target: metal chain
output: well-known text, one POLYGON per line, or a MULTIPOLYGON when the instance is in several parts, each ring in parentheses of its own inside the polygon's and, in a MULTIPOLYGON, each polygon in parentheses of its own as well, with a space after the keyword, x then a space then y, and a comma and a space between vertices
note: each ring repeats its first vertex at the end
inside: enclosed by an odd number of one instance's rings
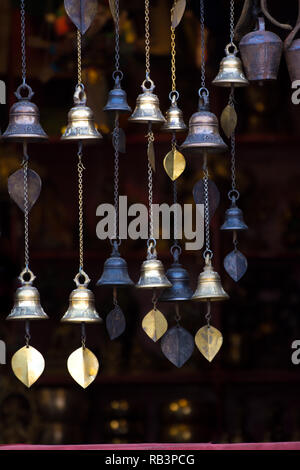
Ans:
POLYGON ((206 258, 207 255, 212 256, 212 253, 210 247, 210 228, 209 223, 210 225, 209 212, 209 195, 208 188, 209 180, 209 176, 207 164, 207 155, 205 152, 204 157, 203 169, 204 175, 203 174, 204 194, 204 212, 205 234, 205 248, 204 257, 206 258))
POLYGON ((85 349, 86 347, 86 326, 84 322, 82 322, 81 325, 81 338, 82 348, 85 349))
POLYGON ((150 26, 149 21, 150 23, 149 12, 149 0, 145 0, 145 60, 146 70, 145 68, 146 74, 146 80, 150 80, 150 26))
POLYGON ((172 87, 172 91, 176 91, 176 41, 175 28, 172 27, 172 21, 175 5, 176 7, 176 0, 175 0, 173 6, 171 10, 171 61, 171 73, 172 87))
POLYGON ((29 343, 31 338, 30 331, 30 322, 27 320, 25 323, 25 340, 27 349, 29 347, 29 343))
MULTIPOLYGON (((153 214, 153 172, 151 164, 148 157, 148 194, 149 216, 149 235, 151 239, 154 238, 153 214)), ((147 137, 148 141, 148 148, 154 141, 154 135, 152 131, 152 124, 153 123, 149 122, 147 137)))
POLYGON ((82 162, 82 155, 83 157, 82 148, 82 142, 78 142, 78 166, 77 164, 78 171, 78 185, 79 219, 79 272, 83 272, 83 172, 85 169, 82 162))
POLYGON ((207 322, 207 326, 210 327, 211 315, 211 302, 209 301, 207 301, 207 312, 205 316, 205 318, 207 322))
POLYGON ((77 58, 78 76, 78 85, 81 85, 82 83, 82 35, 79 29, 77 29, 77 58))
POLYGON ((176 302, 175 305, 175 319, 177 326, 180 326, 181 315, 180 315, 178 302, 176 302))
POLYGON ((117 239, 118 235, 119 205, 119 140, 120 136, 119 131, 120 133, 119 122, 119 114, 120 113, 116 112, 115 117, 115 124, 113 132, 114 146, 115 151, 114 154, 114 197, 115 219, 115 228, 114 226, 115 239, 117 239))
POLYGON ((23 167, 24 189, 24 251, 25 267, 27 273, 29 269, 29 212, 28 189, 28 160, 29 158, 27 152, 27 145, 24 141, 23 148, 23 163, 22 161, 23 167))
POLYGON ((233 44, 234 42, 234 0, 230 0, 230 43, 233 44))
MULTIPOLYGON (((236 154, 235 141, 236 143, 235 136, 235 129, 230 136, 231 142, 231 190, 237 193, 238 195, 238 192, 236 186, 236 170, 235 166, 236 162, 235 156, 236 154)), ((233 107, 234 109, 234 85, 233 87, 232 85, 231 90, 229 97, 229 105, 233 107)))
MULTIPOLYGON (((177 234, 177 212, 175 209, 174 216, 174 242, 173 246, 179 246, 178 240, 176 236, 177 234)), ((177 203, 178 198, 177 197, 177 182, 175 179, 173 182, 173 204, 176 205, 177 203)), ((177 145, 177 141, 175 131, 172 135, 172 140, 171 142, 173 152, 175 150, 176 150, 177 145)))
POLYGON ((119 4, 119 0, 115 0, 115 71, 119 71, 120 69, 120 17, 119 4))
POLYGON ((21 24, 21 44, 22 64, 22 77, 23 85, 27 84, 26 83, 26 34, 25 13, 25 0, 21 0, 20 3, 21 24))
POLYGON ((156 310, 157 310, 158 297, 157 292, 154 288, 152 297, 153 309, 156 310))
POLYGON ((205 88, 206 86, 205 73, 205 34, 204 13, 204 0, 200 0, 200 23, 201 43, 201 87, 205 88))

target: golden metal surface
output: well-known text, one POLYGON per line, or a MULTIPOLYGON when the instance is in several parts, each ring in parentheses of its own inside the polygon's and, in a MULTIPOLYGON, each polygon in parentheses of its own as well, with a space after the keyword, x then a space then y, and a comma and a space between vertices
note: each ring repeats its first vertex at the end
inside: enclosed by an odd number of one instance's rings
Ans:
POLYGON ((161 261, 157 259, 148 259, 142 263, 140 279, 136 285, 137 288, 167 288, 172 286, 172 285, 166 276, 163 265, 161 261))
POLYGON ((25 385, 29 388, 35 383, 44 371, 45 363, 44 359, 41 353, 31 346, 25 346, 20 349, 13 355, 11 363, 12 369, 16 377, 25 385))
POLYGON ((221 115, 221 119, 220 120, 221 126, 226 136, 229 138, 235 130, 237 123, 237 115, 235 110, 234 107, 229 104, 224 108, 224 109, 221 115))
POLYGON ((152 80, 148 79, 143 82, 142 87, 143 93, 138 96, 135 109, 133 113, 128 120, 132 122, 141 123, 147 123, 151 122, 155 124, 156 123, 164 123, 165 119, 160 110, 159 105, 159 100, 157 96, 153 92, 155 86, 152 80), (146 83, 150 84, 149 88, 146 87, 146 83))
POLYGON ((195 337, 195 341, 196 345, 203 356, 210 362, 212 361, 220 349, 223 342, 223 338, 221 332, 215 328, 211 326, 206 325, 199 329, 195 337))
POLYGON ((99 367, 99 363, 95 355, 87 348, 80 347, 71 354, 68 359, 67 364, 68 370, 73 379, 83 388, 87 388, 95 379, 98 373, 99 367))
POLYGON ((175 148, 173 148, 165 157, 163 163, 166 172, 172 181, 174 181, 182 174, 185 169, 186 165, 186 162, 184 156, 175 148))
POLYGON ((192 300, 201 301, 220 301, 225 300, 229 298, 228 294, 225 291, 222 286, 219 274, 215 271, 213 269, 211 262, 211 260, 207 260, 203 270, 200 274, 198 278, 198 282, 196 290, 192 297, 192 300))
POLYGON ((152 309, 143 319, 142 323, 142 327, 146 334, 155 342, 159 340, 166 332, 168 328, 168 324, 166 319, 164 315, 160 311, 156 309, 152 309))
POLYGON ((230 44, 225 47, 226 56, 221 60, 219 71, 212 83, 217 86, 226 87, 231 87, 232 85, 236 87, 240 87, 247 86, 249 83, 244 74, 241 60, 236 56, 237 52, 238 52, 237 48, 234 44, 230 44), (229 49, 233 49, 232 53, 229 49))

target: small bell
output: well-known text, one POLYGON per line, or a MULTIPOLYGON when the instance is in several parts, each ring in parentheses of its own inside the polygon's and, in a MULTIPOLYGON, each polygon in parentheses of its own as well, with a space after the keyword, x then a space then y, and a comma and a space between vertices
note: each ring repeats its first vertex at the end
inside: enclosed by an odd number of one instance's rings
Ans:
POLYGON ((67 311, 61 320, 62 322, 81 323, 90 323, 101 322, 102 320, 99 316, 95 308, 95 302, 94 295, 91 290, 87 289, 90 280, 86 273, 82 271, 76 275, 74 281, 77 287, 71 292, 69 300, 69 307, 67 311), (85 280, 83 284, 79 283, 79 279, 82 275, 85 280))
POLYGON ((128 273, 126 261, 120 256, 117 243, 114 243, 112 252, 109 258, 105 261, 104 266, 103 273, 96 285, 99 286, 109 286, 113 287, 116 286, 120 287, 133 286, 134 284, 130 278, 128 273))
POLYGON ((115 85, 113 89, 109 92, 108 100, 106 105, 103 109, 104 111, 108 111, 108 112, 112 111, 116 111, 122 113, 127 113, 131 112, 131 109, 127 102, 127 95, 125 91, 121 88, 121 84, 120 84, 122 76, 118 75, 115 75, 115 85))
POLYGON ((246 230, 249 228, 248 227, 245 223, 243 218, 243 214, 242 210, 237 207, 234 199, 233 198, 232 203, 232 204, 230 208, 226 210, 225 215, 225 219, 224 223, 221 227, 221 230, 230 230, 234 231, 239 230, 246 230))
POLYGON ((73 98, 74 100, 74 107, 72 107, 68 114, 68 124, 66 130, 60 139, 67 140, 76 141, 101 139, 102 137, 98 131, 95 126, 93 111, 86 105, 87 99, 84 89, 83 85, 77 85, 75 91, 73 98))
POLYGON ((222 287, 220 277, 218 273, 214 271, 211 262, 211 261, 208 257, 205 262, 204 270, 199 275, 197 288, 192 297, 192 300, 199 301, 220 301, 228 299, 229 297, 222 287))
POLYGON ((48 319, 47 315, 44 311, 40 303, 40 298, 38 290, 32 286, 32 284, 35 278, 34 274, 29 270, 24 269, 22 273, 20 274, 19 279, 23 285, 16 290, 13 309, 6 319, 9 320, 23 320, 23 321, 48 319), (25 281, 24 277, 27 273, 30 277, 29 281, 25 281))
POLYGON ((160 130, 163 132, 184 132, 187 128, 186 124, 184 123, 182 111, 178 108, 177 104, 178 96, 179 95, 177 91, 170 93, 169 97, 171 101, 171 107, 167 110, 166 115, 166 121, 163 125, 160 130))
POLYGON ((234 86, 237 87, 247 86, 249 83, 245 76, 243 72, 242 63, 240 59, 236 55, 238 51, 237 47, 233 44, 228 44, 225 49, 226 56, 221 60, 219 71, 212 83, 217 86, 226 87, 234 86), (233 47, 233 52, 230 52, 230 47, 233 47))
POLYGON ((167 288, 172 286, 171 282, 168 279, 165 274, 163 265, 161 261, 157 259, 157 255, 155 247, 156 243, 152 238, 148 243, 148 250, 147 259, 143 263, 141 269, 140 279, 136 285, 137 288, 147 288, 151 289, 158 288, 167 288))
POLYGON ((34 94, 30 86, 26 84, 20 85, 15 93, 18 101, 12 105, 9 114, 9 123, 7 128, 3 135, 3 138, 9 140, 18 142, 21 141, 34 142, 44 140, 48 138, 39 121, 40 117, 39 109, 31 100, 34 94), (24 90, 28 91, 28 96, 22 96, 21 91, 24 90))
POLYGON ((193 292, 189 284, 189 275, 187 271, 179 262, 179 256, 181 252, 181 248, 177 245, 172 245, 171 252, 173 256, 174 261, 171 266, 168 270, 166 274, 167 278, 171 282, 172 286, 171 288, 165 289, 159 299, 159 301, 168 301, 173 302, 190 300, 193 294, 193 292))
POLYGON ((207 93, 200 95, 198 111, 191 116, 189 123, 189 132, 187 137, 180 148, 185 155, 194 155, 203 152, 213 153, 224 152, 227 148, 227 146, 222 139, 219 133, 217 116, 209 111, 209 105, 208 94, 207 93))
POLYGON ((143 93, 138 96, 135 109, 133 113, 128 120, 134 123, 147 123, 151 122, 155 124, 156 123, 164 123, 165 119, 159 108, 159 100, 157 96, 152 92, 155 88, 154 82, 150 79, 144 81, 141 87, 142 87, 143 93), (150 83, 150 88, 145 87, 146 83, 150 83))

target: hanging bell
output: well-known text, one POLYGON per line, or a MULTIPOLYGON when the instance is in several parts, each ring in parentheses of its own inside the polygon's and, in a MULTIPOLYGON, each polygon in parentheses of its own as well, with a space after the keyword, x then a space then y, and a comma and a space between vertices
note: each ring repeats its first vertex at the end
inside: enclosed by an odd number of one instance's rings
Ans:
POLYGON ((99 316, 95 308, 95 302, 94 295, 91 290, 87 289, 90 279, 84 271, 77 274, 74 280, 77 287, 71 292, 69 300, 69 307, 67 311, 61 320, 62 322, 81 323, 90 323, 101 322, 102 320, 99 316), (85 279, 83 284, 80 283, 79 280, 82 275, 85 279))
POLYGON ((297 40, 292 41, 289 47, 286 39, 284 43, 285 57, 290 77, 291 82, 292 82, 300 80, 300 39, 295 39, 297 40))
POLYGON ((221 230, 226 230, 230 231, 230 230, 234 231, 239 230, 246 230, 249 228, 248 227, 245 223, 243 218, 243 214, 242 210, 237 207, 235 201, 234 197, 230 208, 226 210, 225 215, 225 219, 224 223, 221 227, 221 230))
POLYGON ((166 276, 163 265, 161 261, 157 259, 157 255, 155 247, 157 242, 153 239, 148 240, 148 244, 147 259, 143 263, 141 269, 140 279, 136 285, 137 288, 146 288, 150 289, 159 288, 167 288, 173 286, 166 276))
POLYGON ((225 50, 226 56, 221 60, 219 71, 212 83, 217 86, 225 87, 229 87, 233 86, 238 87, 247 86, 249 83, 244 74, 241 61, 236 55, 238 50, 235 44, 231 43, 226 46, 225 50), (230 52, 230 48, 233 48, 233 52, 230 52))
POLYGON ((163 132, 169 132, 174 133, 186 131, 187 127, 185 123, 184 123, 182 111, 177 107, 177 101, 180 94, 176 91, 170 93, 169 97, 171 101, 171 107, 167 110, 166 115, 166 122, 162 126, 160 130, 163 132))
POLYGON ((173 262, 171 266, 168 270, 166 274, 167 278, 172 283, 172 287, 164 290, 160 296, 159 301, 168 301, 173 302, 190 300, 193 294, 193 292, 189 284, 189 275, 187 271, 179 262, 179 256, 181 253, 181 248, 178 244, 174 244, 171 249, 171 253, 173 256, 173 262))
POLYGON ((131 109, 127 102, 127 95, 125 91, 121 87, 121 80, 123 76, 122 72, 119 71, 117 75, 114 71, 113 79, 114 77, 115 83, 114 87, 109 93, 108 100, 106 106, 102 110, 110 112, 110 111, 123 113, 127 113, 131 112, 131 109), (121 77, 120 74, 121 73, 121 77))
POLYGON ((39 109, 31 100, 34 94, 30 86, 25 83, 19 86, 15 94, 18 100, 17 102, 12 105, 9 114, 9 123, 7 128, 2 137, 9 140, 18 142, 21 141, 34 142, 44 140, 48 138, 39 121, 40 118, 39 109), (22 90, 26 90, 28 93, 27 97, 21 95, 22 90))
POLYGON ((14 304, 13 308, 11 312, 6 319, 9 320, 23 320, 23 321, 48 319, 48 315, 44 311, 40 303, 40 298, 38 290, 32 286, 32 284, 35 278, 34 274, 29 270, 24 269, 20 275, 19 279, 23 285, 19 288, 18 288, 15 294, 14 304), (25 281, 24 277, 26 274, 30 277, 28 281, 25 281))
POLYGON ((269 31, 265 31, 265 23, 263 17, 258 17, 258 29, 245 35, 240 41, 239 46, 244 67, 247 79, 250 81, 259 81, 276 80, 278 72, 282 51, 282 40, 274 33, 269 31))
POLYGON ((75 92, 73 97, 74 101, 74 107, 72 107, 68 114, 68 124, 66 129, 64 133, 60 139, 64 140, 76 141, 101 139, 102 137, 98 131, 95 126, 93 111, 86 105, 87 99, 84 89, 83 84, 76 86, 75 92))
POLYGON ((229 297, 222 287, 220 277, 218 273, 214 271, 210 260, 207 256, 205 263, 204 270, 200 274, 198 278, 198 284, 196 290, 192 296, 192 300, 199 301, 220 301, 228 299, 229 297))
POLYGON ((120 256, 117 243, 116 241, 113 245, 113 249, 111 254, 109 258, 105 261, 102 275, 98 281, 96 285, 99 286, 109 286, 113 287, 116 286, 120 287, 133 286, 134 284, 130 278, 128 273, 127 264, 125 260, 120 256))
POLYGON ((133 113, 128 120, 134 123, 164 123, 165 119, 159 108, 159 100, 157 96, 152 92, 155 88, 154 82, 150 79, 148 79, 143 82, 142 86, 143 93, 138 96, 135 109, 133 113), (146 83, 150 83, 150 88, 146 88, 146 83))
POLYGON ((218 120, 216 116, 209 111, 208 91, 201 95, 201 88, 199 92, 200 97, 198 111, 191 116, 189 123, 189 132, 187 137, 180 148, 186 156, 193 155, 204 152, 213 153, 224 152, 227 148, 227 146, 222 139, 219 133, 218 120))

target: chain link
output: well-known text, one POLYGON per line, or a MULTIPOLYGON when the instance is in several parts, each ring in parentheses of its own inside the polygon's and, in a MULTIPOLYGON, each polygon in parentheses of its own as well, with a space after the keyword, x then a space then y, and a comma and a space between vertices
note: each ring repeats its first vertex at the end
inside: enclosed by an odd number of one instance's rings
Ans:
POLYGON ((211 302, 209 301, 207 301, 207 312, 205 316, 205 318, 207 322, 207 326, 210 327, 211 315, 211 302))
POLYGON ((23 148, 23 159, 22 166, 23 164, 24 195, 24 249, 25 267, 27 273, 29 269, 29 212, 28 189, 28 160, 29 158, 27 152, 27 145, 24 141, 23 148))
MULTIPOLYGON (((231 149, 231 188, 233 191, 237 191, 236 186, 236 170, 235 166, 236 162, 235 158, 236 152, 235 141, 236 143, 235 136, 235 131, 233 131, 230 137, 231 149)), ((229 97, 229 105, 233 107, 234 109, 234 86, 232 86, 231 91, 229 97)))
POLYGON ((232 45, 234 41, 234 0, 230 0, 230 41, 232 45))
POLYGON ((82 162, 82 155, 83 157, 82 148, 82 142, 79 142, 78 147, 78 166, 77 164, 78 172, 78 185, 79 219, 79 272, 83 272, 83 172, 85 169, 82 162))
POLYGON ((114 146, 114 151, 115 149, 114 156, 114 197, 115 219, 115 228, 114 226, 115 239, 117 239, 119 229, 118 225, 119 217, 119 141, 120 137, 119 118, 119 114, 120 113, 116 112, 115 119, 115 124, 113 132, 114 146))
POLYGON ((204 172, 203 178, 204 190, 204 212, 205 234, 205 254, 207 254, 211 252, 210 245, 210 230, 209 223, 210 225, 209 212, 209 193, 208 188, 209 180, 209 176, 207 164, 207 154, 204 154, 203 172, 204 172))
MULTIPOLYGON (((154 238, 153 214, 153 172, 151 164, 148 158, 148 194, 149 216, 149 234, 150 238, 154 238)), ((152 125, 150 121, 148 129, 148 133, 146 136, 148 140, 148 149, 151 144, 153 144, 154 140, 154 135, 152 131, 152 125)))
POLYGON ((29 347, 29 343, 31 338, 30 331, 30 323, 31 322, 27 321, 25 323, 25 341, 27 349, 29 347))
POLYGON ((77 29, 77 58, 78 76, 78 85, 81 85, 82 83, 82 35, 79 29, 77 29))
POLYGON ((204 0, 200 0, 200 23, 201 43, 201 87, 205 88, 206 86, 205 71, 205 34, 204 13, 204 0))
POLYGON ((180 315, 178 302, 176 302, 175 305, 175 319, 177 326, 180 326, 181 315, 180 315))
POLYGON ((84 322, 82 322, 81 325, 81 340, 82 348, 85 349, 86 347, 86 326, 84 322))
POLYGON ((21 45, 22 65, 22 77, 23 85, 27 84, 26 83, 26 34, 25 13, 25 0, 21 0, 20 3, 21 24, 21 45))
POLYGON ((115 0, 115 70, 118 71, 120 70, 120 15, 119 4, 119 0, 115 0))
POLYGON ((174 9, 176 5, 176 0, 175 0, 173 6, 171 10, 171 61, 171 73, 172 87, 172 91, 176 91, 176 41, 175 28, 172 27, 172 22, 174 11, 174 9))
POLYGON ((149 0, 145 0, 145 60, 146 70, 145 68, 146 74, 146 80, 150 80, 150 29, 149 4, 149 0))

